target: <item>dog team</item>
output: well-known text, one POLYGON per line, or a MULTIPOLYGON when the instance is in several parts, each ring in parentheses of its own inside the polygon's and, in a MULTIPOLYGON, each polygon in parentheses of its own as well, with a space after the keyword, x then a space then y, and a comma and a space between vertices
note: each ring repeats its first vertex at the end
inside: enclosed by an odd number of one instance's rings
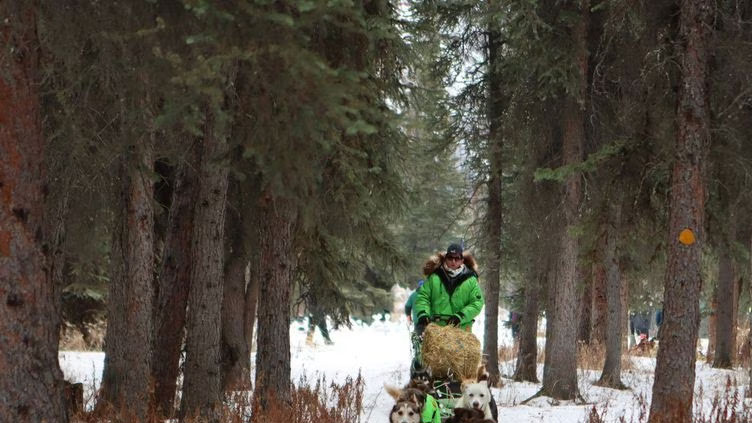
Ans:
MULTIPOLYGON (((385 385, 386 392, 396 401, 390 413, 389 423, 442 423, 438 401, 434 397, 430 382, 423 380, 412 380, 403 388, 397 388, 389 385, 385 385)), ((452 407, 453 415, 447 419, 443 423, 496 423, 496 416, 493 415, 491 406, 492 396, 488 383, 488 374, 481 364, 475 378, 463 380, 461 387, 462 395, 452 407)))

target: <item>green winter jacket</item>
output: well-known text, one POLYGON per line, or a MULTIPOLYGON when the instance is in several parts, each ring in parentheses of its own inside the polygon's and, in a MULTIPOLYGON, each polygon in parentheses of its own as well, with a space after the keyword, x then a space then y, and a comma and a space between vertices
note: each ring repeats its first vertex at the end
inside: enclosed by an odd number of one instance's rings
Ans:
POLYGON ((419 286, 415 291, 413 291, 406 302, 404 306, 404 311, 406 315, 410 314, 413 324, 417 323, 416 312, 414 306, 415 301, 417 297, 417 293, 420 288, 419 286))
POLYGON ((421 416, 421 423, 441 423, 441 415, 438 403, 435 398, 428 394, 423 408, 421 416))
POLYGON ((478 278, 475 270, 475 262, 471 256, 465 255, 465 269, 463 273, 454 278, 449 278, 442 265, 443 261, 443 255, 438 255, 427 263, 424 272, 429 274, 424 283, 418 292, 414 307, 417 318, 428 317, 432 322, 436 317, 439 325, 445 325, 448 318, 456 315, 460 320, 460 328, 470 328, 474 319, 480 312, 484 304, 484 299, 478 283, 478 278))

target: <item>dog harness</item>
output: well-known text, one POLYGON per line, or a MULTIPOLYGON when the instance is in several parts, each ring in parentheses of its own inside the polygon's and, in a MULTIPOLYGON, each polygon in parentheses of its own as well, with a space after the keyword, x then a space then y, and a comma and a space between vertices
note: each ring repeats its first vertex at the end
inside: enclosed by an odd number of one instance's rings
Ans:
POLYGON ((421 419, 421 423, 441 423, 441 419, 439 407, 438 403, 434 397, 428 394, 422 411, 421 419))

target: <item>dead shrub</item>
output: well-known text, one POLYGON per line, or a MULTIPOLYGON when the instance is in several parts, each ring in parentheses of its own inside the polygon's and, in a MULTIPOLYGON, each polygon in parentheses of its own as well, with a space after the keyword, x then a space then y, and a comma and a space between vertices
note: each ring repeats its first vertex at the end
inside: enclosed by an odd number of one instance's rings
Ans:
POLYGON ((282 399, 273 397, 268 399, 265 408, 255 407, 259 411, 257 415, 252 416, 251 422, 256 423, 350 423, 359 422, 363 407, 362 403, 363 399, 364 383, 363 378, 359 375, 354 379, 348 377, 345 383, 341 385, 333 383, 327 385, 325 378, 317 380, 315 385, 311 386, 306 379, 302 379, 298 387, 294 388, 290 398, 282 399))
POLYGON ((744 405, 738 388, 735 382, 728 376, 723 391, 716 393, 711 402, 711 407, 706 414, 703 408, 702 391, 697 395, 699 398, 695 400, 695 409, 693 423, 739 423, 752 421, 752 410, 744 405))
MULTIPOLYGON (((744 405, 740 396, 740 392, 735 382, 728 377, 724 389, 715 394, 710 404, 710 409, 706 411, 702 405, 706 403, 702 389, 695 395, 693 411, 692 423, 740 423, 752 421, 752 410, 744 405)), ((647 423, 649 415, 649 405, 643 394, 636 397, 636 408, 628 419, 622 415, 617 421, 621 423, 647 423)), ((606 418, 610 411, 609 403, 593 406, 585 417, 584 423, 602 423, 615 420, 606 418)), ((681 413, 677 409, 674 415, 678 416, 681 413)), ((624 411, 620 409, 615 411, 624 411)))
POLYGON ((516 361, 518 350, 516 344, 511 346, 509 345, 503 345, 499 347, 498 352, 498 359, 499 363, 504 363, 510 361, 514 363, 516 361))
POLYGON ((92 323, 88 323, 76 326, 65 321, 61 326, 59 342, 59 351, 101 351, 104 344, 104 338, 106 330, 106 322, 102 319, 92 323))
POLYGON ((749 340, 750 332, 749 321, 745 319, 741 323, 737 328, 736 335, 736 349, 737 354, 736 361, 737 365, 748 369, 750 365, 750 338, 749 340))
MULTIPOLYGON (((327 383, 326 378, 321 378, 312 383, 304 376, 292 390, 289 398, 279 398, 272 396, 266 400, 266 407, 252 407, 252 391, 237 391, 229 394, 214 417, 186 417, 183 421, 187 423, 354 423, 360 422, 363 409, 363 397, 365 382, 360 374, 355 378, 348 377, 343 384, 327 383), (254 408, 258 410, 256 415, 251 415, 254 408)), ((100 407, 95 411, 78 413, 71 418, 71 422, 80 423, 143 423, 145 421, 119 415, 112 407, 100 407)), ((144 420, 150 423, 166 421, 152 413, 144 420)))

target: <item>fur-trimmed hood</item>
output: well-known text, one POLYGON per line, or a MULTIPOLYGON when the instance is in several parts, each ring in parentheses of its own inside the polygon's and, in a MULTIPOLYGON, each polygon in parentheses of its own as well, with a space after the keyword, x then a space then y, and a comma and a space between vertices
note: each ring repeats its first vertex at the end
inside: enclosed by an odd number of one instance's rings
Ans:
MULTIPOLYGON (((429 258, 424 265, 423 270, 424 275, 428 276, 435 272, 439 267, 443 265, 445 258, 445 253, 439 252, 429 258)), ((473 256, 467 252, 463 253, 464 264, 466 267, 476 273, 478 272, 477 263, 473 256)))

